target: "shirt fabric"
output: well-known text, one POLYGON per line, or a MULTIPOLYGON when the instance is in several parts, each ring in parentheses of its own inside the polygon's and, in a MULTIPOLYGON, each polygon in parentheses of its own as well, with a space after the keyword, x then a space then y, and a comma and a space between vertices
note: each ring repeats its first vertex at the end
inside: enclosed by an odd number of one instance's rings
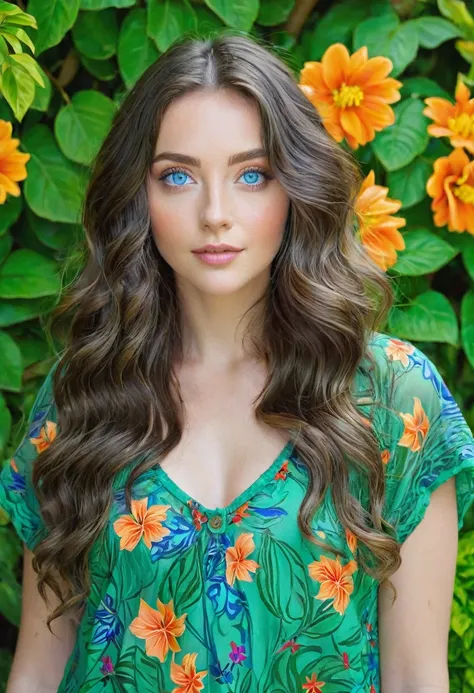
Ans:
MULTIPOLYGON (((344 553, 342 558, 309 542, 299 531, 296 515, 308 485, 308 469, 298 457, 296 447, 291 440, 264 473, 226 508, 206 508, 186 493, 158 465, 144 473, 134 482, 131 508, 127 509, 122 485, 113 486, 114 502, 106 529, 90 553, 91 586, 75 645, 57 693, 282 693, 380 693, 380 679, 377 610, 378 582, 359 567, 357 538, 340 525, 329 488, 313 518, 312 529, 321 538, 344 553)), ((372 373, 379 405, 358 406, 365 425, 373 426, 387 483, 383 517, 391 523, 402 543, 423 519, 432 492, 449 478, 455 475, 459 529, 474 497, 474 441, 472 433, 433 362, 412 343, 375 331, 369 344, 377 368, 372 373)), ((7 511, 20 536, 31 550, 45 531, 31 482, 32 463, 56 435, 57 417, 50 386, 53 367, 41 386, 29 418, 28 431, 0 478, 0 503, 7 511)), ((356 396, 370 396, 366 369, 359 369, 352 390, 356 396)), ((363 498, 355 475, 351 475, 351 490, 363 498)))

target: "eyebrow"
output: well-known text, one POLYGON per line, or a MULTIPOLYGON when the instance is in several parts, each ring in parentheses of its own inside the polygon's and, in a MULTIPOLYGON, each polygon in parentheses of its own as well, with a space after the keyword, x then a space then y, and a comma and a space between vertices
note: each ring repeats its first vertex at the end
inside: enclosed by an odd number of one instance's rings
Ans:
MULTIPOLYGON (((201 165, 201 160, 195 157, 175 152, 165 151, 155 156, 152 163, 165 159, 168 160, 173 160, 185 164, 200 167, 201 165)), ((237 153, 229 157, 228 162, 229 166, 252 159, 267 156, 265 149, 261 148, 255 148, 243 152, 237 153)))

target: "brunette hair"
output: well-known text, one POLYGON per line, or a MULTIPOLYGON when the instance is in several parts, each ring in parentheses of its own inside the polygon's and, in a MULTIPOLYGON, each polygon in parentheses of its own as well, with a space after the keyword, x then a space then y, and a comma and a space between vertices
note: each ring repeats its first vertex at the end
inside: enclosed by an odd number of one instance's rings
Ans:
POLYGON ((34 464, 33 481, 48 532, 35 550, 34 564, 42 597, 47 584, 62 601, 47 622, 84 601, 90 591, 89 553, 107 523, 117 479, 124 479, 128 504, 132 485, 139 475, 159 462, 179 443, 183 427, 183 406, 173 365, 181 354, 180 313, 173 272, 158 251, 151 233, 146 183, 163 114, 174 98, 198 90, 232 89, 254 100, 260 112, 262 138, 272 170, 291 200, 282 243, 272 263, 267 293, 249 309, 264 309, 263 336, 254 346, 268 365, 268 380, 255 405, 255 415, 264 423, 287 432, 294 439, 296 453, 309 470, 310 485, 298 513, 298 525, 310 542, 328 548, 311 530, 311 520, 329 485, 340 523, 358 538, 360 566, 382 581, 400 566, 400 548, 382 516, 385 482, 379 446, 372 430, 365 424, 351 388, 358 368, 372 369, 374 363, 368 345, 371 335, 385 322, 395 297, 388 277, 369 258, 355 231, 354 202, 361 182, 355 159, 328 135, 317 111, 301 90, 290 66, 262 41, 230 31, 211 37, 187 36, 173 44, 143 75, 123 100, 95 162, 86 197, 83 219, 85 232, 77 275, 63 291, 59 304, 51 314, 48 325, 67 325, 65 343, 52 379, 59 434, 34 464), (351 491, 348 472, 351 465, 367 488, 367 508, 351 491))

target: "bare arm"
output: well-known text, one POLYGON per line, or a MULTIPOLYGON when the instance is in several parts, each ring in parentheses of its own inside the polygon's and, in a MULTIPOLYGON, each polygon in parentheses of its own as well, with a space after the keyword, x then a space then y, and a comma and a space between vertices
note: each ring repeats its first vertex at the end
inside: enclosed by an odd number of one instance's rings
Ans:
POLYGON ((448 656, 448 641, 458 543, 457 512, 455 492, 455 481, 452 477, 433 492, 424 518, 401 547, 402 566, 390 579, 397 590, 397 599, 392 607, 392 591, 386 586, 379 588, 379 626, 381 677, 381 693, 449 693, 448 656))
MULTIPOLYGON (((36 584, 37 576, 32 566, 32 554, 25 546, 24 555, 22 609, 19 635, 14 658, 8 682, 6 693, 55 693, 63 676, 65 666, 73 649, 76 638, 76 628, 68 616, 61 616, 51 623, 52 635, 46 625, 46 618, 49 610, 38 592, 36 584)), ((51 607, 56 607, 58 603, 57 599, 53 594, 50 598, 51 607)))

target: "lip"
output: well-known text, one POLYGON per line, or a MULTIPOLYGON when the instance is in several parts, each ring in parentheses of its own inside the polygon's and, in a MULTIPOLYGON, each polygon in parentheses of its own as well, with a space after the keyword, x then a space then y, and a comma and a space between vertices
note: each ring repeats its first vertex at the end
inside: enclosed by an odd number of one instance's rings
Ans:
POLYGON ((241 251, 226 251, 224 252, 197 252, 193 253, 199 258, 199 260, 209 265, 221 265, 229 263, 233 260, 239 255, 241 251))
POLYGON ((238 252, 243 249, 226 244, 208 244, 191 252, 198 253, 204 253, 213 252, 217 253, 230 252, 238 252))

